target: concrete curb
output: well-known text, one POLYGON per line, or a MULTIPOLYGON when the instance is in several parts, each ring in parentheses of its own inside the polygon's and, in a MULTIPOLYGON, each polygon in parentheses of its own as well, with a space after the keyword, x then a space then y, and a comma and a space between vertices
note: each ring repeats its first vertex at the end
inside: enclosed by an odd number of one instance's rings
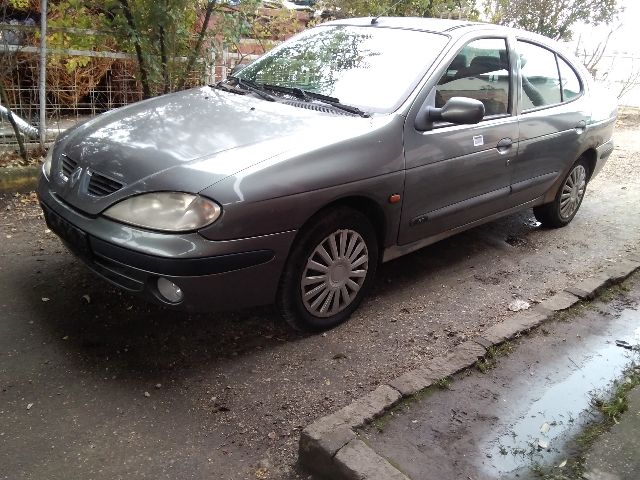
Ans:
POLYGON ((0 168, 0 193, 10 193, 30 191, 35 189, 40 169, 40 166, 27 166, 25 167, 18 167, 0 168))
POLYGON ((605 269, 603 273, 583 280, 554 295, 530 310, 519 312, 503 323, 495 325, 473 339, 462 343, 443 356, 430 360, 428 364, 406 372, 334 413, 318 419, 302 431, 299 443, 299 463, 308 471, 320 477, 335 480, 409 480, 408 476, 399 470, 360 439, 355 431, 381 416, 402 400, 408 398, 429 387, 436 385, 439 380, 471 367, 480 359, 484 357, 488 349, 526 332, 554 316, 556 312, 568 309, 580 301, 592 300, 604 288, 621 282, 640 268, 640 255, 630 255, 605 269))

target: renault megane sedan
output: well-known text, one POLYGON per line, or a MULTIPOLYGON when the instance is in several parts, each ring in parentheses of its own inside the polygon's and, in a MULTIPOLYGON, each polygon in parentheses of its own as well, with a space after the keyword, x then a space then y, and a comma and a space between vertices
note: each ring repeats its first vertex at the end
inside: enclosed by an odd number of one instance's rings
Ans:
POLYGON ((524 31, 485 24, 435 19, 380 17, 333 21, 304 31, 217 84, 157 97, 108 112, 63 133, 49 151, 37 190, 48 225, 93 271, 117 286, 173 308, 209 310, 276 303, 284 319, 297 329, 328 329, 348 319, 370 289, 379 264, 421 248, 456 233, 532 206, 536 217, 545 227, 563 227, 575 217, 589 184, 613 150, 612 133, 617 110, 615 99, 597 90, 585 68, 557 42, 524 31))

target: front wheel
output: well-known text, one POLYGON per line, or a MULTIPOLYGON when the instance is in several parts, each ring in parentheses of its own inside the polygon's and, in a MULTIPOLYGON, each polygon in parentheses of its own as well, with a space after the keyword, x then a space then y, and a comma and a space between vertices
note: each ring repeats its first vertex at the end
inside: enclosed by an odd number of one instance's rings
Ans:
POLYGON ((378 262, 378 243, 375 230, 365 215, 358 211, 344 206, 320 214, 303 230, 294 245, 284 271, 278 293, 277 304, 283 318, 295 329, 317 331, 331 328, 347 320, 360 303, 373 282, 378 262))
POLYGON ((565 178, 553 202, 533 208, 535 217, 544 226, 550 228, 557 228, 562 227, 570 223, 575 216, 582 202, 585 193, 589 171, 589 167, 585 159, 579 159, 573 166, 565 178))

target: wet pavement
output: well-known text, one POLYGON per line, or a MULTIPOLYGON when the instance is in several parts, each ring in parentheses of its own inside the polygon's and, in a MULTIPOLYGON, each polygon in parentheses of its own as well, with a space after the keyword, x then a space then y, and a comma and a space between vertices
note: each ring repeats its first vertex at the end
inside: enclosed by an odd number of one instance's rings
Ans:
MULTIPOLYGON (((419 401, 403 404, 365 430, 363 436, 376 452, 387 458, 413 479, 536 479, 540 468, 563 473, 557 467, 573 455, 576 446, 574 440, 588 423, 598 420, 599 414, 593 406, 593 398, 605 398, 614 380, 619 379, 631 364, 640 360, 638 352, 619 347, 615 340, 626 342, 630 345, 640 345, 640 274, 624 283, 625 289, 614 289, 618 294, 609 302, 598 301, 577 307, 509 345, 486 371, 473 370, 455 375, 448 390, 435 390, 419 401)), ((634 480, 638 477, 621 477, 617 480, 634 480)))

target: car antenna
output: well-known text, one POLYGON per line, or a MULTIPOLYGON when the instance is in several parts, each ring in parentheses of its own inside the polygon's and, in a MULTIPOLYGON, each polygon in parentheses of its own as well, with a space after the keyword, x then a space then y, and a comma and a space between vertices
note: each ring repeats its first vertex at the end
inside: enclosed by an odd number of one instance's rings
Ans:
POLYGON ((382 16, 383 16, 394 8, 404 0, 397 0, 394 4, 390 6, 386 9, 380 14, 376 16, 371 19, 371 25, 377 24, 378 19, 382 16))

